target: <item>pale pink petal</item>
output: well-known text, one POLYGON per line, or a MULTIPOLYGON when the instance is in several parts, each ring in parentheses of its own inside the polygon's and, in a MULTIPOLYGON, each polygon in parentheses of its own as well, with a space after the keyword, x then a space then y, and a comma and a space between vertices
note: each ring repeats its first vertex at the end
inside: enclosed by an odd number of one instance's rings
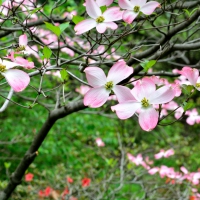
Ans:
POLYGON ((140 11, 145 14, 148 15, 152 14, 156 8, 160 6, 161 5, 157 2, 155 1, 151 1, 149 2, 148 2, 144 5, 141 7, 140 11))
POLYGON ((102 15, 102 14, 101 10, 97 4, 94 0, 86 0, 86 10, 88 14, 91 18, 95 19, 102 15))
POLYGON ((199 73, 199 71, 197 69, 188 67, 182 67, 184 68, 180 71, 178 72, 187 78, 191 84, 195 86, 198 79, 199 73))
POLYGON ((96 2, 99 7, 107 5, 105 6, 108 6, 113 3, 113 0, 96 0, 96 2))
POLYGON ((94 28, 95 26, 96 28, 97 22, 93 19, 88 19, 84 20, 78 23, 74 28, 75 31, 77 35, 84 33, 94 28))
POLYGON ((131 24, 135 18, 136 18, 139 13, 136 13, 132 11, 127 10, 125 11, 124 12, 122 16, 122 18, 126 23, 131 24))
POLYGON ((115 94, 117 97, 118 102, 121 103, 127 101, 132 100, 136 101, 132 94, 131 93, 130 89, 124 86, 119 85, 115 85, 112 90, 113 90, 115 94))
POLYGON ((174 98, 175 94, 173 90, 170 86, 164 86, 160 88, 150 95, 149 98, 150 104, 161 104, 166 103, 170 101, 174 98))
POLYGON ((162 149, 162 151, 154 155, 155 159, 159 159, 163 157, 164 155, 164 151, 162 149))
POLYGON ((25 68, 27 69, 31 69, 35 67, 33 62, 29 62, 29 61, 21 57, 16 57, 15 60, 15 62, 19 64, 25 68))
POLYGON ((8 83, 12 88, 15 92, 19 92, 24 90, 28 85, 30 81, 30 78, 28 74, 23 71, 16 69, 10 69, 6 71, 7 72, 2 73, 3 77, 4 75, 8 83))
POLYGON ((128 66, 128 64, 127 66, 124 60, 119 60, 121 61, 116 62, 110 69, 108 73, 107 80, 108 81, 113 81, 114 84, 116 84, 120 82, 129 76, 133 73, 133 68, 128 66))
MULTIPOLYGON (((118 26, 115 22, 105 22, 102 24, 105 24, 106 28, 111 28, 109 29, 115 30, 119 27, 118 26)), ((108 58, 108 57, 107 56, 107 58, 108 58)))
POLYGON ((159 171, 159 168, 157 167, 153 167, 155 168, 152 168, 147 172, 151 175, 153 175, 159 171))
POLYGON ((85 95, 84 97, 84 101, 83 101, 85 106, 90 106, 88 107, 96 108, 102 106, 107 100, 109 96, 110 91, 106 90, 104 87, 104 86, 97 88, 93 88, 88 91, 85 95))
POLYGON ((19 46, 26 46, 28 42, 27 36, 28 35, 24 34, 20 36, 19 37, 19 46))
POLYGON ((117 21, 122 19, 122 10, 121 12, 119 7, 112 7, 108 9, 103 13, 103 18, 104 16, 105 20, 104 22, 108 22, 117 21))
POLYGON ((4 65, 5 67, 6 65, 6 69, 10 69, 15 67, 18 66, 22 66, 20 64, 13 62, 12 62, 5 60, 1 60, 0 58, 0 64, 4 65))
POLYGON ((107 23, 100 23, 98 24, 97 24, 96 28, 99 33, 104 33, 105 32, 107 27, 106 24, 107 23))
POLYGON ((146 109, 141 109, 141 110, 139 114, 139 123, 142 129, 146 131, 150 131, 154 129, 156 126, 158 122, 158 112, 152 107, 150 107, 146 109))
POLYGON ((130 2, 131 2, 133 6, 137 6, 141 7, 146 4, 146 0, 130 0, 130 2))
POLYGON ((141 80, 137 81, 136 85, 135 86, 131 91, 131 92, 135 98, 139 101, 141 101, 144 97, 148 99, 149 96, 156 91, 156 87, 155 83, 150 79, 152 78, 146 77, 141 80))
POLYGON ((111 107, 112 111, 115 112, 116 112, 117 116, 121 119, 125 119, 130 118, 140 107, 141 109, 141 104, 137 102, 133 101, 126 101, 128 102, 121 103, 111 107))
POLYGON ((172 149, 170 149, 166 151, 164 155, 165 158, 167 158, 173 155, 174 155, 174 150, 172 149))
POLYGON ((106 77, 104 72, 101 68, 97 67, 89 67, 85 68, 84 72, 86 73, 86 77, 89 84, 93 87, 98 87, 103 86, 105 85, 107 81, 106 82, 106 77))
POLYGON ((119 0, 119 2, 118 2, 120 7, 123 9, 132 10, 133 10, 134 5, 132 5, 132 3, 128 0, 119 0))

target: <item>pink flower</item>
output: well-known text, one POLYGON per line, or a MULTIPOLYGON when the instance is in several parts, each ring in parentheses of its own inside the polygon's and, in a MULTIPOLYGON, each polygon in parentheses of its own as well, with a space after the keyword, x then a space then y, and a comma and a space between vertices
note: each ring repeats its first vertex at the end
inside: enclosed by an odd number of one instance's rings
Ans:
POLYGON ((135 158, 132 154, 128 153, 127 154, 129 160, 137 165, 141 165, 144 161, 143 162, 143 158, 141 154, 138 154, 135 158))
POLYGON ((0 59, 0 74, 3 75, 6 79, 8 83, 12 88, 15 92, 19 92, 24 90, 28 85, 30 81, 30 78, 28 74, 23 71, 16 69, 11 69, 17 66, 19 66, 21 65, 13 62, 12 62, 0 59))
POLYGON ((81 85, 80 88, 77 88, 74 90, 82 95, 85 95, 91 88, 89 86, 81 85))
POLYGON ((195 108, 190 111, 188 110, 187 112, 186 110, 186 115, 190 116, 186 119, 186 122, 190 125, 194 125, 196 123, 200 123, 200 115, 199 117, 198 112, 195 108))
POLYGON ((83 178, 82 181, 82 187, 86 187, 90 186, 91 180, 92 179, 87 178, 83 178))
POLYGON ((69 183, 73 183, 73 179, 71 177, 67 177, 67 182, 69 183))
POLYGON ((48 186, 44 191, 45 196, 47 197, 51 194, 52 190, 52 188, 48 186))
POLYGON ((130 100, 111 107, 112 111, 116 111, 117 116, 121 119, 126 119, 131 117, 136 111, 140 111, 139 114, 139 123, 142 129, 146 131, 150 131, 155 128, 158 122, 159 113, 158 115, 158 113, 153 106, 155 104, 161 104, 166 103, 170 101, 174 98, 174 93, 172 89, 169 85, 165 86, 162 87, 157 90, 155 84, 150 78, 146 77, 141 80, 137 82, 135 87, 133 88, 131 92, 135 100, 130 100))
POLYGON ((25 181, 29 182, 32 181, 32 180, 34 176, 32 173, 29 173, 25 175, 25 181))
MULTIPOLYGON (((113 3, 113 0, 96 0, 96 2, 99 7, 104 6, 108 6, 113 3)), ((83 5, 85 6, 85 2, 83 5)))
POLYGON ((115 95, 116 95, 119 102, 122 102, 126 100, 134 99, 134 98, 131 94, 129 89, 127 87, 118 85, 116 84, 118 83, 129 76, 129 75, 133 73, 133 68, 128 66, 127 66, 125 62, 121 60, 114 64, 111 68, 108 73, 108 75, 106 78, 105 74, 101 68, 95 67, 87 67, 84 71, 89 84, 93 87, 85 94, 84 99, 84 104, 85 106, 89 106, 93 108, 96 108, 101 106, 108 100, 110 92, 114 91, 115 95))
POLYGON ((96 143, 98 147, 102 147, 106 145, 105 144, 102 140, 101 138, 96 138, 96 143))
POLYGON ((146 15, 149 15, 153 13, 156 8, 160 6, 160 4, 159 3, 155 1, 151 1, 146 3, 146 0, 119 0, 119 5, 122 9, 126 9, 125 10, 122 16, 123 20, 128 23, 131 24, 133 21, 141 11, 143 13, 146 15))
POLYGON ((159 159, 163 157, 165 157, 166 158, 172 156, 170 155, 174 155, 174 150, 172 149, 170 149, 166 151, 162 150, 160 150, 160 152, 154 155, 155 159, 159 159))
POLYGON ((116 21, 123 19, 122 18, 122 12, 121 12, 119 7, 115 7, 109 8, 103 13, 102 12, 96 1, 92 0, 86 0, 86 10, 88 14, 91 18, 82 21, 77 24, 74 29, 77 35, 84 33, 96 27, 96 28, 99 33, 104 33, 108 27, 114 30, 118 27, 116 23, 113 22, 116 21))
POLYGON ((68 188, 65 188, 65 189, 62 193, 61 195, 63 200, 66 198, 64 197, 70 193, 68 188))
POLYGON ((178 72, 181 74, 186 77, 193 86, 199 91, 200 91, 200 82, 199 71, 197 69, 188 67, 182 67, 184 68, 180 71, 178 72))
POLYGON ((20 36, 19 39, 19 46, 16 50, 18 53, 18 51, 22 51, 25 50, 26 47, 28 43, 27 35, 25 34, 24 34, 20 36))

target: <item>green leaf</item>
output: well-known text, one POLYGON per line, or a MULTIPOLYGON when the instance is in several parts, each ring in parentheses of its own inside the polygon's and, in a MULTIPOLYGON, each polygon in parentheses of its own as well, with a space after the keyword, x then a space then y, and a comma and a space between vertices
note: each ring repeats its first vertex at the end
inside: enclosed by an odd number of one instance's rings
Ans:
POLYGON ((107 6, 101 6, 100 8, 103 14, 107 9, 107 6))
POLYGON ((84 18, 80 16, 73 16, 72 21, 76 24, 77 24, 82 21, 84 20, 84 18))
POLYGON ((50 30, 56 35, 59 37, 61 33, 61 31, 59 27, 57 26, 52 25, 51 23, 45 22, 44 22, 46 26, 46 28, 50 30))
POLYGON ((59 26, 61 33, 67 28, 68 28, 69 24, 69 22, 61 24, 59 26))
POLYGON ((43 52, 43 56, 44 54, 43 58, 49 59, 51 57, 52 53, 51 49, 49 47, 45 46, 44 45, 43 52))
POLYGON ((41 59, 43 60, 44 58, 44 56, 42 52, 40 50, 39 53, 38 53, 41 59))
POLYGON ((61 77, 63 81, 67 81, 68 79, 68 74, 66 70, 67 69, 62 69, 60 72, 61 77))
POLYGON ((185 13, 189 16, 190 16, 190 12, 186 9, 184 9, 182 10, 186 12, 185 13))
POLYGON ((10 168, 11 164, 10 162, 4 162, 4 165, 6 169, 10 168))
POLYGON ((183 89, 183 93, 189 95, 190 95, 192 91, 194 88, 192 85, 188 85, 182 84, 182 86, 181 86, 183 89))
POLYGON ((198 9, 198 8, 195 8, 191 11, 190 16, 198 9))
POLYGON ((157 61, 156 60, 152 60, 148 61, 150 60, 146 60, 141 63, 140 64, 144 69, 145 73, 146 72, 152 67, 156 64, 157 61))
POLYGON ((182 106, 184 110, 185 111, 186 111, 194 107, 195 106, 193 102, 184 102, 182 106))
POLYGON ((37 7, 39 8, 36 8, 30 12, 28 13, 31 15, 35 13, 41 9, 43 8, 41 7, 37 7))

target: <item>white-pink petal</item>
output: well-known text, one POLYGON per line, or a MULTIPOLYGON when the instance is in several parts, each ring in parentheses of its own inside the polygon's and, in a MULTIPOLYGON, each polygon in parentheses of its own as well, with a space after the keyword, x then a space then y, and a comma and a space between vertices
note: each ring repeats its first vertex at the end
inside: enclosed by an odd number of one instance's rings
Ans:
POLYGON ((136 101, 132 94, 131 93, 130 89, 124 86, 119 85, 115 85, 113 88, 113 90, 116 96, 119 103, 121 103, 127 101, 132 100, 136 101))
POLYGON ((0 64, 4 65, 5 67, 6 65, 6 69, 10 69, 15 67, 18 66, 22 66, 20 64, 13 62, 12 62, 5 60, 1 60, 0 58, 0 64))
POLYGON ((120 7, 123 9, 132 10, 133 10, 134 5, 128 0, 119 0, 119 2, 118 2, 120 7))
POLYGON ((107 23, 100 23, 98 24, 97 24, 96 28, 99 33, 104 33, 105 32, 107 27, 106 24, 107 23))
POLYGON ((88 14, 91 18, 95 19, 100 16, 102 15, 101 9, 100 8, 94 0, 86 0, 86 10, 88 14))
POLYGON ((122 10, 121 12, 119 7, 112 7, 108 9, 103 13, 103 18, 104 16, 105 20, 104 22, 108 22, 117 21, 122 19, 122 10))
POLYGON ((156 8, 160 6, 161 5, 157 2, 155 1, 151 1, 149 2, 148 2, 144 5, 141 7, 140 11, 145 14, 148 15, 152 14, 156 8))
POLYGON ((28 35, 24 34, 20 36, 19 39, 19 46, 26 46, 28 42, 27 36, 28 35))
POLYGON ((117 62, 110 68, 107 78, 107 81, 113 81, 114 84, 116 84, 120 82, 129 76, 133 73, 133 68, 128 66, 128 64, 127 66, 124 60, 121 60, 117 62))
POLYGON ((89 84, 93 87, 97 87, 104 86, 106 84, 107 80, 104 72, 101 68, 97 67, 89 67, 85 68, 84 72, 86 73, 86 77, 89 84))
POLYGON ((174 98, 175 94, 173 90, 170 86, 164 86, 160 88, 150 95, 148 99, 149 99, 151 105, 152 104, 161 104, 166 103, 170 101, 174 98))
POLYGON ((99 7, 107 5, 105 6, 108 6, 113 3, 113 0, 96 0, 96 2, 99 7))
POLYGON ((146 0, 130 0, 130 2, 131 2, 133 6, 137 6, 141 7, 146 4, 146 0))
POLYGON ((128 102, 121 103, 111 107, 112 111, 115 112, 116 112, 117 116, 121 119, 125 119, 130 118, 140 107, 141 109, 141 104, 137 102, 133 101, 126 101, 128 102))
POLYGON ((97 108, 103 105, 107 100, 109 96, 110 91, 106 90, 103 86, 98 88, 93 88, 88 91, 85 95, 84 97, 84 101, 83 101, 85 106, 88 106, 93 108, 97 108))
POLYGON ((139 13, 136 13, 132 11, 128 10, 124 11, 124 12, 122 16, 122 18, 126 23, 131 24, 135 18, 136 18, 139 13))
POLYGON ((95 28, 97 24, 96 20, 92 19, 87 19, 85 20, 84 20, 78 23, 74 28, 75 31, 77 35, 84 33, 94 28, 94 26, 95 28))
POLYGON ((150 107, 146 109, 141 109, 141 110, 139 114, 139 123, 142 129, 146 131, 150 131, 154 129, 156 126, 158 122, 158 116, 159 118, 158 112, 152 107, 150 107))
POLYGON ((19 92, 24 90, 28 85, 30 81, 30 78, 28 74, 23 71, 16 69, 10 69, 5 72, 1 74, 6 78, 6 79, 8 83, 12 88, 15 92, 19 92))

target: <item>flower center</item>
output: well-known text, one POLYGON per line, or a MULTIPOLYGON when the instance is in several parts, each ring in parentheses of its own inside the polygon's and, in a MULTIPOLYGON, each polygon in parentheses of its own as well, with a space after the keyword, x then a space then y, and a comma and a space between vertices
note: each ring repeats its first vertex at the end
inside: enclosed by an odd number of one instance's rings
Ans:
POLYGON ((198 87, 200 87, 200 83, 196 83, 196 87, 200 88, 198 87))
POLYGON ((140 11, 140 7, 139 6, 135 6, 133 9, 134 12, 137 13, 140 11))
POLYGON ((16 48, 15 51, 18 52, 25 50, 25 46, 20 46, 16 48))
POLYGON ((142 107, 146 107, 145 108, 149 106, 149 100, 144 97, 141 101, 142 105, 142 107))
POLYGON ((113 86, 113 82, 111 81, 110 81, 106 83, 105 86, 106 90, 112 90, 113 86))
POLYGON ((97 23, 101 23, 106 19, 102 16, 101 16, 97 18, 96 21, 97 23))
POLYGON ((0 64, 0 71, 1 73, 6 71, 6 66, 2 64, 0 64))

